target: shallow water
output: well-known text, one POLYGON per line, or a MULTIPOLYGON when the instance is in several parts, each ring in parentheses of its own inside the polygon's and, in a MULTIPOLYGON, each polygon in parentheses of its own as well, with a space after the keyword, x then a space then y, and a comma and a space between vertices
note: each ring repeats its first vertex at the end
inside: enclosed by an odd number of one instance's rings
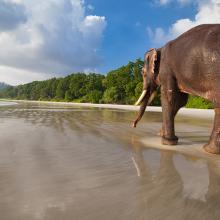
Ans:
POLYGON ((0 106, 7 106, 16 105, 18 103, 14 102, 0 101, 0 106))
MULTIPOLYGON (((64 220, 68 219, 97 220, 155 220, 165 219, 169 220, 184 219, 220 219, 220 159, 205 158, 174 152, 149 148, 143 145, 141 139, 148 137, 155 137, 161 126, 161 113, 146 113, 137 129, 132 129, 130 125, 135 116, 134 112, 127 111, 87 108, 57 107, 53 105, 20 104, 15 106, 0 106, 0 219, 8 220, 13 219, 26 220, 39 219, 64 220)), ((189 145, 195 143, 203 145, 208 140, 212 125, 212 121, 203 119, 196 119, 188 117, 178 117, 176 121, 177 136, 188 141, 189 145)))

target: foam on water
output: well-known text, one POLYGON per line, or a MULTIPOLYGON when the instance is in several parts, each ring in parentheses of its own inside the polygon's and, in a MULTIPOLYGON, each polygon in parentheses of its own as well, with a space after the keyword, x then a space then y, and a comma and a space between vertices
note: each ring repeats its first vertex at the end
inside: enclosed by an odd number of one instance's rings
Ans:
POLYGON ((10 102, 0 101, 0 107, 3 106, 7 106, 16 105, 18 103, 14 102, 10 102))

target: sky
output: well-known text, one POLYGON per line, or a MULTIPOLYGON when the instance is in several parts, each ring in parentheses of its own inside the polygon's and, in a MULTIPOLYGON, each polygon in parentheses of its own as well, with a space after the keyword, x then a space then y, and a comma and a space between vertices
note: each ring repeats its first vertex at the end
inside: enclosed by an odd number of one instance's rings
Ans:
POLYGON ((106 74, 110 71, 128 63, 130 61, 134 61, 138 58, 143 58, 144 53, 151 48, 161 47, 170 40, 175 38, 184 32, 197 25, 205 23, 220 23, 220 0, 45 0, 0 0, 0 81, 13 85, 22 84, 37 80, 42 80, 54 77, 62 77, 75 72, 83 72, 87 73, 92 72, 106 74))

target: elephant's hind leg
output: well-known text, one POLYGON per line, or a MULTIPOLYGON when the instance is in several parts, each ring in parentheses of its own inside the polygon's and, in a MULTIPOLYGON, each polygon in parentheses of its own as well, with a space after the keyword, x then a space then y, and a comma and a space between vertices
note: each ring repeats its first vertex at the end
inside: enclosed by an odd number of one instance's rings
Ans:
POLYGON ((209 152, 210 153, 216 154, 220 154, 220 108, 215 108, 215 113, 214 124, 211 136, 209 142, 209 143, 204 146, 205 151, 209 152))

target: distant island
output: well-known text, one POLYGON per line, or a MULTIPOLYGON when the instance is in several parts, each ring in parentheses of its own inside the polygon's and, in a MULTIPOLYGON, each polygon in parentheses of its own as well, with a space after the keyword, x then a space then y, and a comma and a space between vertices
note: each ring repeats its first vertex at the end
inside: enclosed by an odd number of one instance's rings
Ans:
POLYGON ((9 85, 3 82, 0 82, 0 90, 3 89, 7 88, 9 85))
MULTIPOLYGON (((105 75, 94 73, 87 74, 83 73, 75 73, 62 78, 53 78, 42 81, 36 81, 22 85, 14 86, 10 86, 4 83, 0 83, 0 98, 23 100, 58 101, 72 102, 89 103, 123 104, 134 104, 142 91, 142 78, 141 71, 143 66, 143 62, 140 58, 134 62, 130 62, 126 65, 112 71, 105 75)), ((186 107, 208 109, 213 108, 213 104, 200 97, 190 96, 186 107)), ((160 106, 160 94, 158 94, 151 105, 156 106, 160 106)))

